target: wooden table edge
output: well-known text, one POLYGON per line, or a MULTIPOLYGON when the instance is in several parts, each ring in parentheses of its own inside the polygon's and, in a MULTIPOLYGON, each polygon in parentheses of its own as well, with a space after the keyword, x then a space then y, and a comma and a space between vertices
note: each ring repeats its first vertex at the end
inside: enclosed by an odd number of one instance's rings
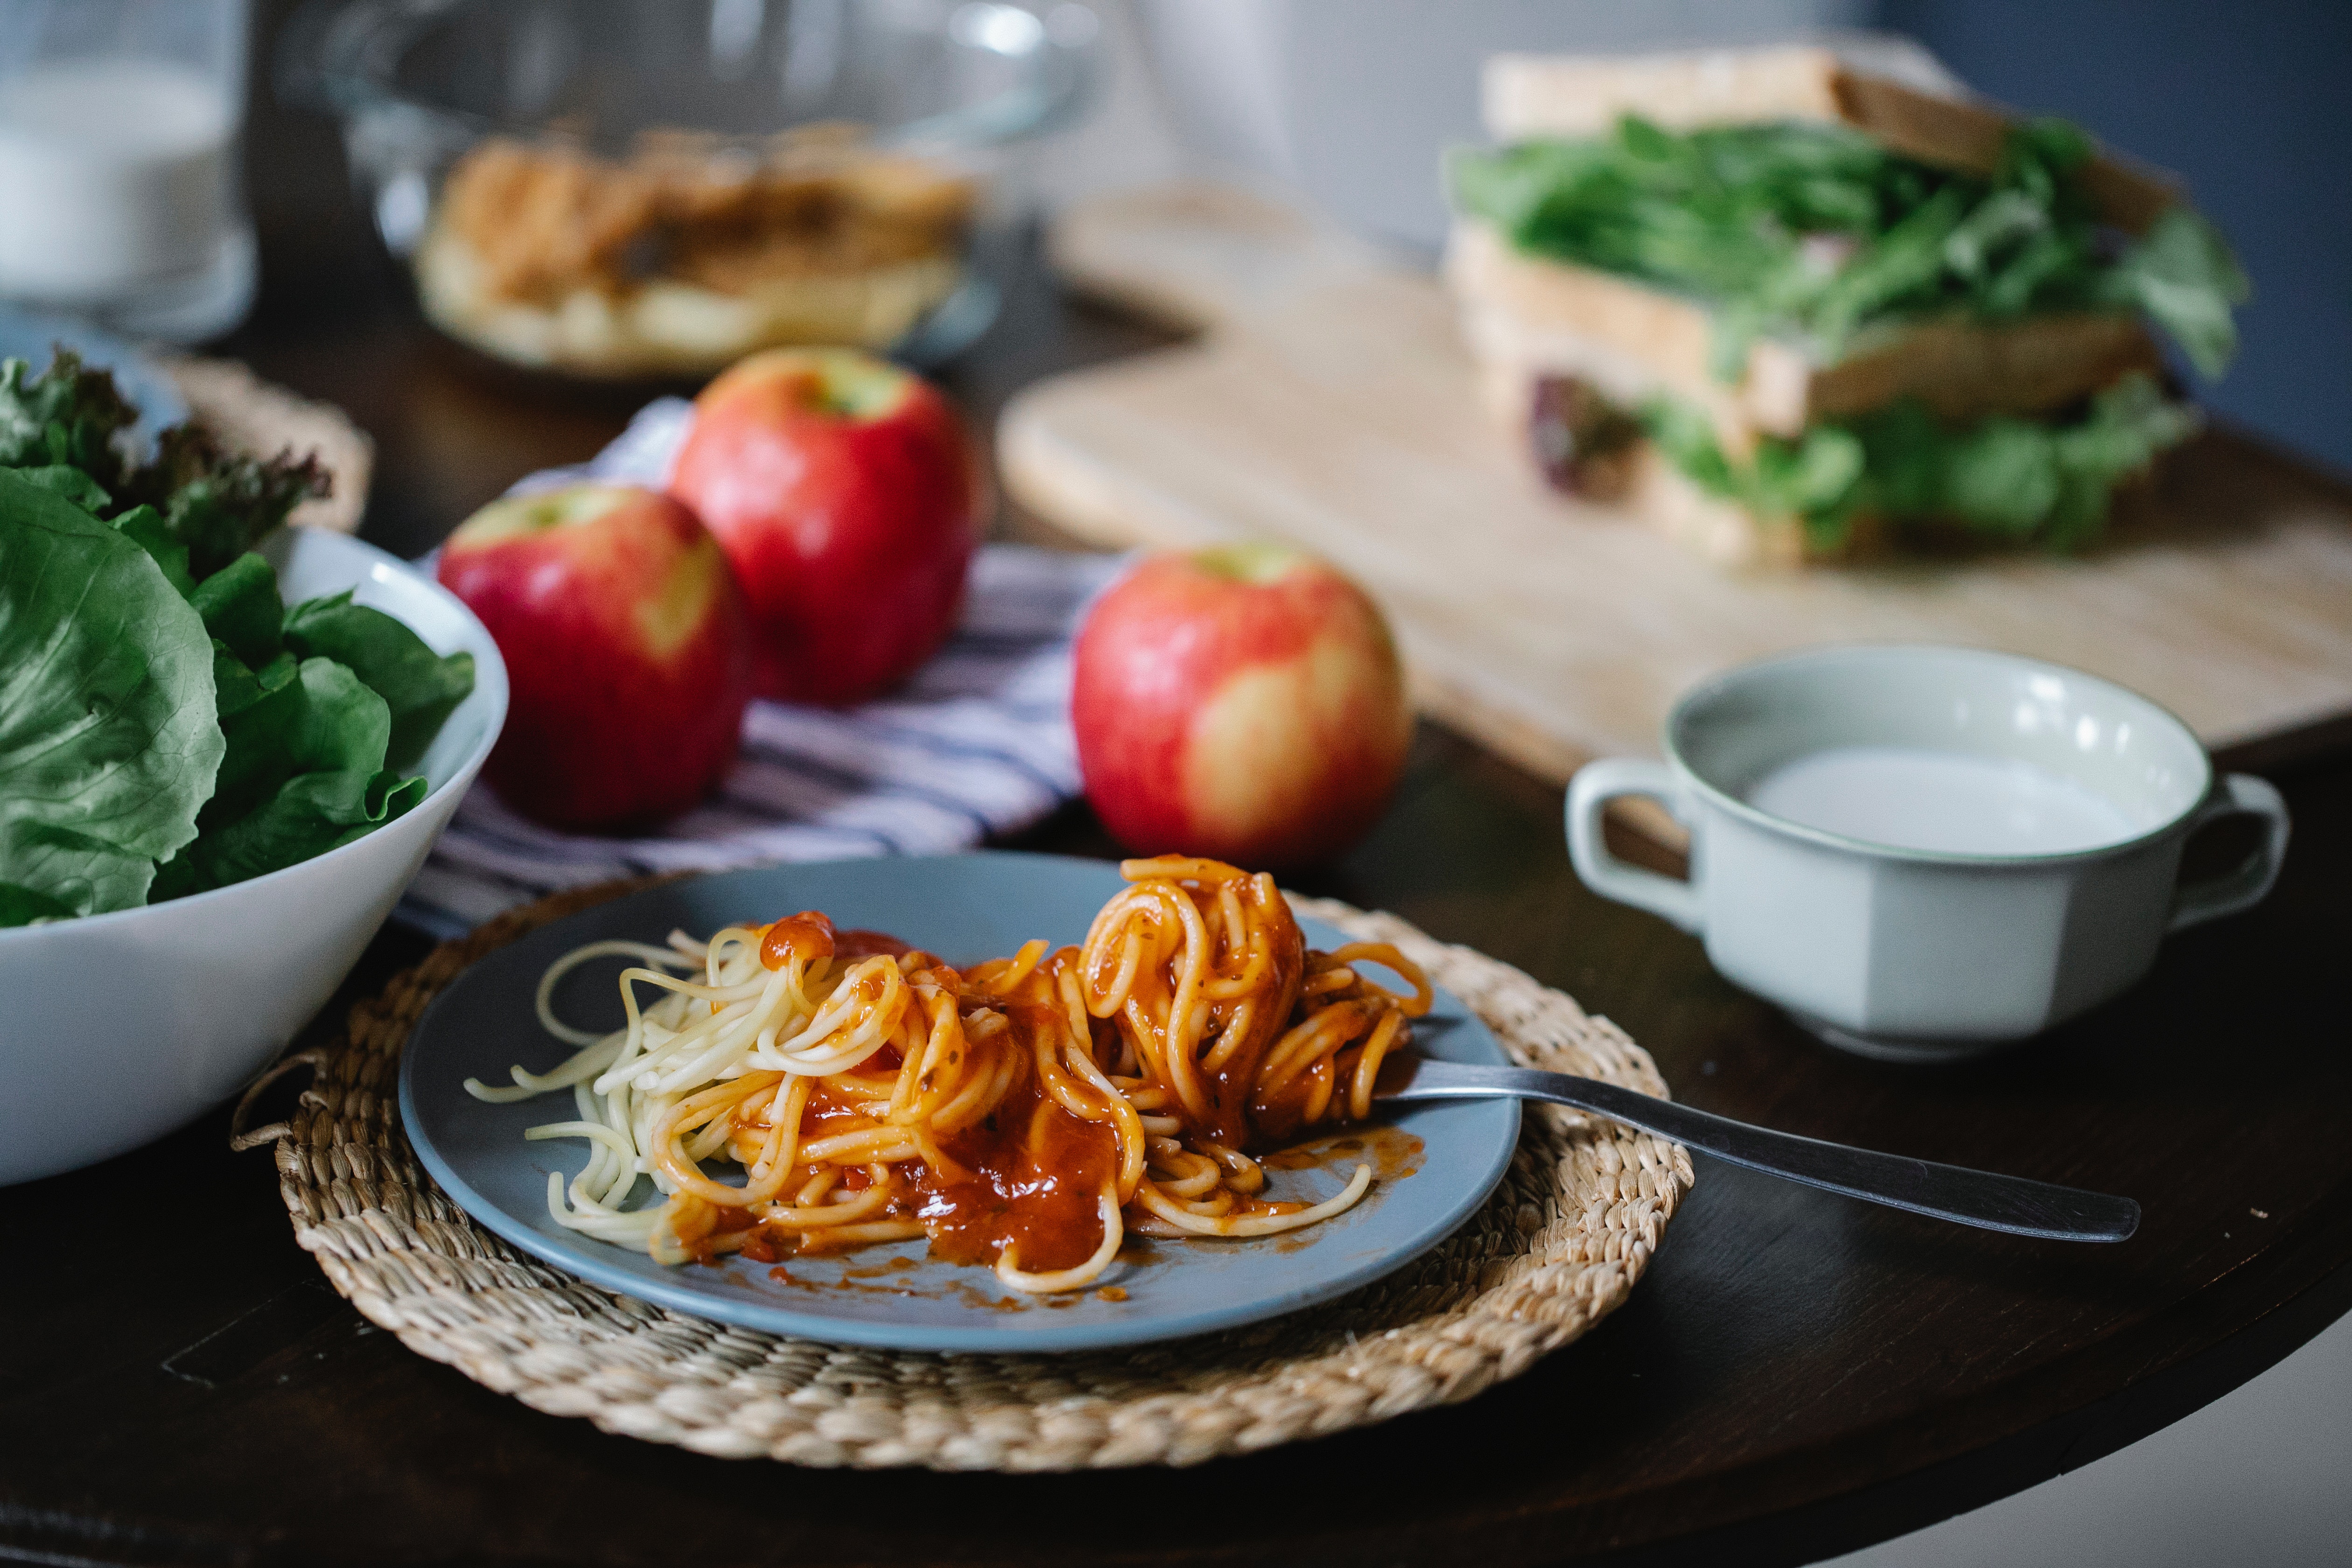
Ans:
MULTIPOLYGON (((1609 1564, 1611 1568, 1665 1568, 1738 1561, 1746 1568, 1794 1568, 1864 1549, 2010 1498, 2132 1446, 2232 1392, 2286 1359, 2352 1310, 2352 1256, 2249 1322, 2149 1373, 2075 1408, 2025 1426, 2002 1438, 1851 1489, 1805 1500, 1781 1511, 1731 1520, 1682 1537, 1536 1562, 1609 1564)), ((1713 1478, 1761 1477, 1781 1467, 1817 1463, 1816 1450, 1713 1478)), ((2084 1353, 2117 1354, 2135 1332, 2084 1353)), ((1843 1447, 1864 1447, 1883 1429, 1850 1438, 1843 1447)))

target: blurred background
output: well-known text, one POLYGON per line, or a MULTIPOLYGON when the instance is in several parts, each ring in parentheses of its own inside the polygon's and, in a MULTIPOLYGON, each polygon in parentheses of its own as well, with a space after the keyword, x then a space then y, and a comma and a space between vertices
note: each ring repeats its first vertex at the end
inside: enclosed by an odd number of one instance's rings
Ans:
MULTIPOLYGON (((2352 7, 2305 0, 2218 7, 2184 0, 2088 0, 2060 5, 2013 0, 1674 0, 1637 6, 1580 0, 1112 0, 1112 37, 1129 50, 1090 140, 1125 142, 1139 166, 1156 131, 1194 158, 1244 170, 1295 190, 1359 233, 1433 258, 1445 229, 1433 149, 1481 139, 1476 90, 1478 61, 1496 49, 1626 49, 1692 41, 1757 42, 1822 28, 1879 28, 1914 35, 1974 89, 2021 110, 2073 118, 2109 144, 2184 177, 2199 204, 2231 239, 2255 284, 2241 356, 2222 384, 2203 390, 2209 405, 2308 456, 2352 468, 2352 95, 2343 91, 2343 69, 2352 59, 2352 7)), ((1097 146, 1076 172, 1090 181, 1118 174, 1108 146, 1097 146)))
MULTIPOLYGON (((2219 7, 2181 0, 2087 0, 2058 6, 2017 0, 1664 0, 1637 7, 1586 0, 1098 0, 1105 65, 1088 118, 1053 139, 1037 163, 1038 194, 1047 204, 1191 169, 1242 174, 1286 189, 1363 237, 1431 260, 1444 231, 1436 159, 1442 147, 1478 140, 1477 62, 1495 49, 1629 48, 1697 40, 1746 42, 1827 28, 1880 27, 1914 34, 1978 90, 2021 109, 2071 117, 2113 145, 2179 174, 2235 246, 2255 286, 2239 358, 2223 382, 2199 390, 2210 408, 2308 458, 2352 469, 2352 183, 2343 150, 2352 144, 2352 100, 2341 79, 2352 54, 2352 7, 2305 0, 2219 7)), ((252 73, 247 166, 269 287, 271 247, 306 274, 295 253, 331 247, 363 264, 365 216, 355 205, 321 212, 316 194, 344 184, 343 151, 327 121, 276 102, 265 64, 252 73)), ((255 34, 262 52, 280 35, 292 5, 259 0, 255 34)), ((355 302, 346 290, 319 305, 341 311, 355 302)))

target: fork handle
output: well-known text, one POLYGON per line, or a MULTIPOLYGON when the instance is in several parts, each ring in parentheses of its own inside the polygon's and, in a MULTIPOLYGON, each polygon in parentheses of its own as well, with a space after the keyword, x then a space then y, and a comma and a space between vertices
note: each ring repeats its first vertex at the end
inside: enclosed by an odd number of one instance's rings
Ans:
POLYGON ((1533 1069, 1469 1067, 1424 1060, 1397 1098, 1416 1100, 1507 1096, 1568 1106, 1646 1131, 1731 1163, 1831 1192, 1985 1229, 2056 1240, 2116 1243, 2130 1237, 2139 1223, 2139 1206, 2131 1199, 1857 1148, 1757 1127, 1605 1082, 1533 1069))

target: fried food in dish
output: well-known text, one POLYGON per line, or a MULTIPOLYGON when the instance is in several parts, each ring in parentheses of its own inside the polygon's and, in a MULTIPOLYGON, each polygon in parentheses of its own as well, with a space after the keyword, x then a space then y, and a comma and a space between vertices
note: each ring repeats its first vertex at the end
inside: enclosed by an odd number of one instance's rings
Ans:
POLYGON ((927 161, 865 149, 850 128, 803 128, 757 152, 685 132, 648 132, 625 159, 608 160, 563 144, 494 138, 471 150, 451 171, 415 264, 422 303, 436 323, 460 339, 509 362, 590 375, 613 376, 710 370, 761 348, 800 343, 888 347, 956 289, 977 195, 972 182, 927 161))

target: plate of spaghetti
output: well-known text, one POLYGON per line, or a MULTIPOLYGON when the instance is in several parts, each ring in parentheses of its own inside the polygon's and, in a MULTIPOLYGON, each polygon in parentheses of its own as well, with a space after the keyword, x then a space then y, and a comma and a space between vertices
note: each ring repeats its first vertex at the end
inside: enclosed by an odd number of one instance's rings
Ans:
POLYGON ((1381 1065, 1402 1051, 1466 1063, 1507 1060, 1490 1032, 1401 952, 1296 916, 1268 875, 1178 857, 1110 864, 1030 855, 986 854, 779 867, 660 885, 553 923, 475 963, 426 1009, 403 1053, 399 1102, 410 1142, 457 1204, 509 1242, 593 1284, 704 1318, 827 1342, 936 1351, 1056 1351, 1150 1342, 1232 1327, 1328 1300, 1404 1265, 1465 1222, 1499 1182, 1517 1141, 1517 1102, 1375 1103, 1381 1065))

